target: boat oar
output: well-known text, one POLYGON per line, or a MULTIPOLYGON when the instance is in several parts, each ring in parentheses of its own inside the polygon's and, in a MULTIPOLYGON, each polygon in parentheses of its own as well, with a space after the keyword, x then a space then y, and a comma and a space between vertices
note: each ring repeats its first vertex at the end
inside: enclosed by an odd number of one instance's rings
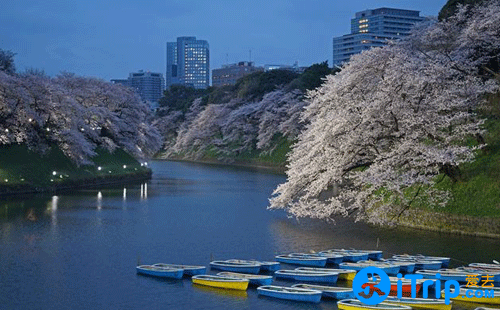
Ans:
POLYGON ((497 260, 493 260, 493 263, 498 264, 500 264, 497 260))

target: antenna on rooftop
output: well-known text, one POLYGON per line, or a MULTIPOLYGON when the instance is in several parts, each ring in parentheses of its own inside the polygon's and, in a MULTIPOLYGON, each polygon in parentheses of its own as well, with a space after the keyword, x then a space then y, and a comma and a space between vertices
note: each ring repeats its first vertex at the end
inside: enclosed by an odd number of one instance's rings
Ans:
POLYGON ((253 50, 249 49, 249 62, 253 61, 252 60, 252 51, 253 50))
POLYGON ((228 65, 228 53, 226 53, 226 65, 228 65))

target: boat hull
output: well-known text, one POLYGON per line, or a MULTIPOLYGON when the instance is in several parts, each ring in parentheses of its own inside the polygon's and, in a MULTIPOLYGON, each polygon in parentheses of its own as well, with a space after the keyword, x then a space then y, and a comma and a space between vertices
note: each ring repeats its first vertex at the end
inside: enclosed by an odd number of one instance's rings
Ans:
POLYGON ((192 282, 195 284, 225 289, 237 290, 246 291, 248 287, 249 283, 249 281, 248 280, 244 281, 243 280, 233 281, 220 281, 212 279, 199 278, 195 276, 192 278, 192 282))
MULTIPOLYGON (((460 292, 460 293, 457 297, 453 297, 449 299, 454 300, 462 302, 468 302, 485 304, 489 304, 500 305, 500 288, 490 288, 494 291, 493 293, 494 297, 490 298, 484 297, 478 297, 474 296, 474 293, 475 289, 473 288, 467 288, 461 287, 460 292), (471 296, 473 297, 468 297, 471 296)), ((488 288, 484 288, 484 290, 489 290, 488 288)), ((444 291, 441 296, 444 297, 444 291)))
POLYGON ((355 297, 353 290, 353 289, 346 288, 340 287, 333 287, 316 285, 300 284, 296 284, 291 287, 295 287, 316 290, 321 291, 323 297, 328 298, 340 300, 345 299, 354 299, 355 297))
POLYGON ((320 291, 315 292, 313 291, 309 293, 287 293, 274 290, 270 290, 263 287, 258 287, 257 290, 259 295, 269 297, 280 299, 304 302, 319 303, 322 295, 320 291))
POLYGON ((382 303, 375 305, 367 305, 357 300, 351 299, 345 299, 347 300, 342 300, 337 303, 337 305, 338 309, 345 310, 360 310, 364 309, 385 310, 411 310, 412 308, 408 306, 398 305, 386 303, 382 303))
POLYGON ((211 269, 234 272, 245 273, 254 274, 258 274, 260 271, 261 265, 257 264, 240 264, 242 265, 234 264, 227 264, 215 262, 211 262, 210 265, 211 269))
POLYGON ((282 270, 275 273, 275 277, 278 278, 287 280, 300 281, 320 283, 326 283, 335 284, 338 279, 338 274, 331 273, 331 274, 325 273, 327 274, 317 273, 318 274, 312 273, 309 274, 305 273, 294 273, 284 272, 282 270))
POLYGON ((327 258, 325 257, 311 258, 304 259, 306 258, 295 257, 281 256, 276 256, 276 261, 289 264, 302 266, 321 267, 325 267, 327 262, 327 258))
POLYGON ((185 265, 167 264, 160 263, 152 265, 154 266, 163 267, 174 268, 183 269, 184 271, 184 276, 192 276, 197 275, 206 274, 206 267, 204 266, 191 266, 185 265))
POLYGON ((164 278, 181 279, 183 276, 183 269, 179 269, 165 268, 165 270, 146 269, 146 268, 137 265, 136 270, 138 274, 164 278))
POLYGON ((414 309, 420 309, 443 310, 452 310, 452 302, 448 305, 445 304, 444 300, 437 300, 429 301, 428 299, 418 298, 419 299, 407 298, 399 299, 395 298, 391 299, 392 298, 388 298, 383 302, 389 303, 408 306, 414 309))

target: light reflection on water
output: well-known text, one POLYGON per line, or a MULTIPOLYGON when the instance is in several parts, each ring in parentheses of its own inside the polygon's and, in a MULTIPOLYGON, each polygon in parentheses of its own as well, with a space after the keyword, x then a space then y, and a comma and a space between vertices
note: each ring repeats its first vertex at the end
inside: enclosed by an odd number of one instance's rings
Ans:
MULTIPOLYGON (((160 262, 183 263, 208 266, 211 257, 218 259, 231 258, 273 260, 274 255, 289 252, 305 252, 336 248, 382 249, 387 254, 420 253, 453 257, 454 266, 476 261, 488 262, 499 257, 500 247, 498 240, 458 236, 403 229, 383 229, 339 218, 335 226, 321 221, 289 219, 282 211, 266 211, 269 196, 277 184, 284 182, 284 176, 245 169, 169 162, 153 162, 154 175, 150 182, 115 187, 83 190, 52 195, 37 195, 21 198, 4 198, 0 203, 0 283, 2 287, 0 302, 6 309, 29 308, 59 308, 196 309, 335 309, 335 301, 325 301, 318 305, 312 305, 274 300, 257 296, 256 290, 251 288, 241 297, 230 292, 194 287, 189 279, 167 281, 136 275, 135 266, 138 261, 145 264, 160 262)), ((453 309, 473 309, 473 307, 459 305, 453 309)), ((293 283, 276 281, 276 285, 293 283)))

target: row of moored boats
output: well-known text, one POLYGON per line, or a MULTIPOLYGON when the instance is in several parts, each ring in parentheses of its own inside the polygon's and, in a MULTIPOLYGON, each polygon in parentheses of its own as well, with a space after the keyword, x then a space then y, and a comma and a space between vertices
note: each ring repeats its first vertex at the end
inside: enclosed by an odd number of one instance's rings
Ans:
MULTIPOLYGON (((500 264, 473 263, 467 266, 452 269, 448 269, 451 258, 419 255, 395 255, 387 259, 382 259, 382 251, 374 251, 335 249, 315 253, 293 253, 275 256, 275 261, 263 261, 235 259, 214 261, 210 262, 210 269, 220 271, 216 274, 206 274, 206 266, 195 266, 168 264, 158 264, 137 266, 137 273, 153 276, 180 279, 185 276, 191 277, 193 284, 233 290, 246 290, 250 286, 256 286, 259 295, 282 299, 318 303, 323 298, 333 298, 338 300, 338 309, 368 309, 366 305, 355 299, 352 287, 333 286, 339 281, 352 281, 357 272, 367 267, 375 266, 383 270, 390 276, 391 286, 390 296, 382 303, 369 309, 451 309, 452 305, 446 305, 443 299, 396 297, 398 280, 402 281, 401 285, 403 296, 410 296, 411 281, 394 277, 399 273, 405 274, 412 273, 420 274, 424 277, 416 283, 417 294, 420 293, 424 280, 435 280, 438 272, 442 281, 455 280, 462 284, 469 283, 472 276, 480 281, 484 278, 493 283, 500 283, 500 264), (274 278, 289 281, 302 282, 289 286, 271 285, 274 278), (281 269, 281 263, 299 266, 294 269, 281 269)), ((494 304, 500 304, 500 288, 492 287, 487 288, 494 291, 495 296, 464 298, 468 288, 464 284, 455 300, 494 304)))

